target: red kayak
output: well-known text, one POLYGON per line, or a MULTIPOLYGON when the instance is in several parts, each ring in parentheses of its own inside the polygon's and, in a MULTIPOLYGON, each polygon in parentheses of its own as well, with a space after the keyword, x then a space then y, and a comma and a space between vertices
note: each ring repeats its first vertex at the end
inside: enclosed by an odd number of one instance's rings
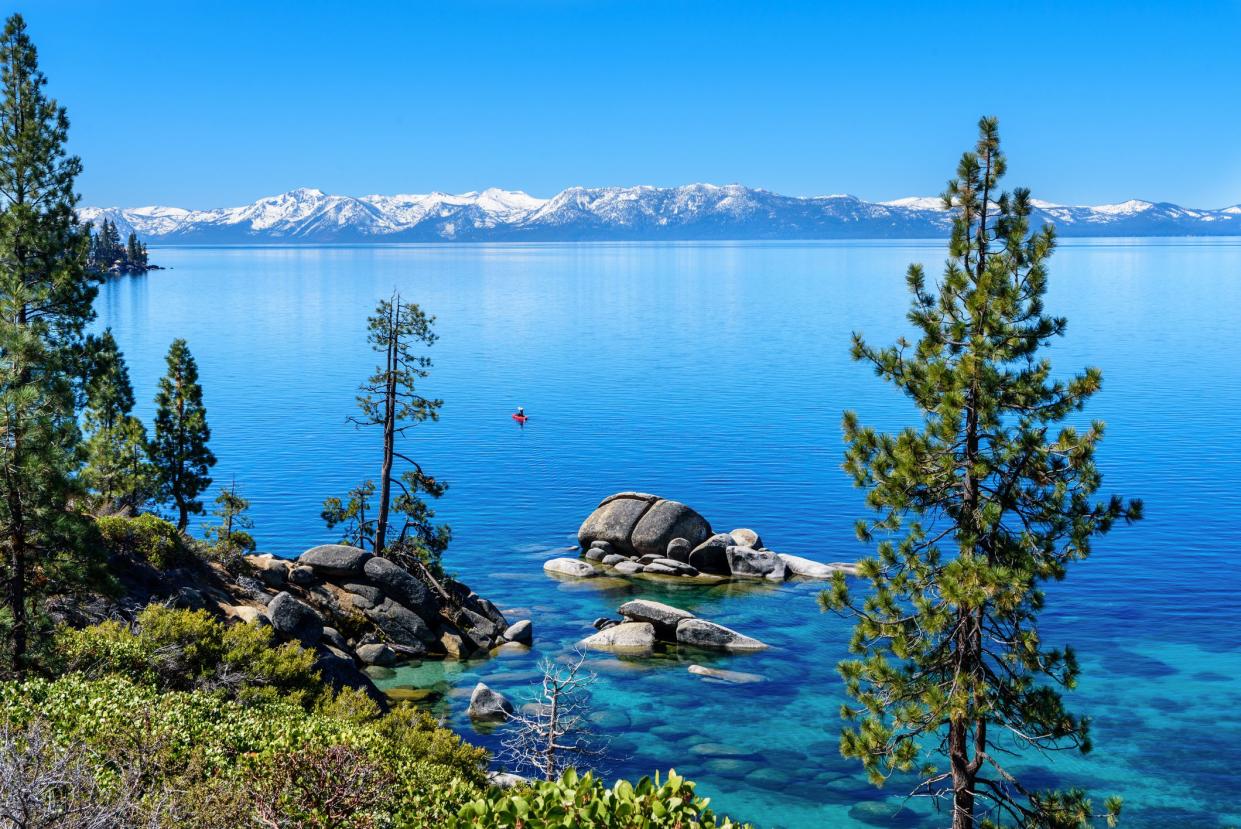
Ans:
POLYGON ((511 418, 520 423, 524 423, 528 420, 528 416, 525 415, 513 414, 511 418))

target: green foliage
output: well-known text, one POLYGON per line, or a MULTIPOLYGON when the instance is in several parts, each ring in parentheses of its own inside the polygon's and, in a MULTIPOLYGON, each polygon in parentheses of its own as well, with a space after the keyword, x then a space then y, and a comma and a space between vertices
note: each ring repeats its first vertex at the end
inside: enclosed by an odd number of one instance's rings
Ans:
POLYGON ((14 672, 22 673, 32 632, 29 620, 38 595, 74 581, 78 574, 91 571, 84 563, 89 522, 68 508, 79 493, 75 475, 79 463, 77 401, 81 390, 74 379, 83 374, 84 328, 94 318, 92 303, 98 288, 85 269, 87 236, 76 220, 75 180, 82 167, 78 158, 67 155, 68 119, 65 110, 45 94, 46 82, 21 15, 10 16, 0 37, 0 194, 0 351, 0 434, 0 530, 7 556, 0 582, 6 585, 3 643, 14 672))
POLYGON ((185 565, 194 559, 184 536, 170 522, 148 513, 131 518, 119 515, 105 516, 96 519, 96 526, 109 553, 135 556, 143 559, 158 569, 164 570, 185 565))
POLYGON ((662 784, 657 773, 654 780, 644 776, 636 785, 622 779, 609 788, 591 774, 581 776, 569 769, 558 780, 541 782, 502 793, 490 793, 467 804, 448 826, 452 829, 548 829, 552 827, 574 827, 578 829, 649 829, 655 827, 733 827, 738 826, 726 817, 717 818, 708 807, 709 799, 695 797, 693 784, 670 770, 662 784))
POLYGON ((210 435, 196 363, 184 339, 175 339, 166 357, 167 373, 160 381, 155 403, 157 407, 151 455, 158 472, 160 497, 164 503, 171 503, 178 513, 177 528, 183 532, 187 528, 189 514, 201 514, 204 505, 197 498, 210 484, 209 470, 217 461, 208 446, 210 435))
POLYGON ((1094 498, 1102 482, 1093 455, 1104 429, 1098 421, 1083 431, 1053 424, 1079 411, 1100 386, 1101 373, 1093 367, 1066 381, 1055 380, 1040 349, 1065 330, 1065 319, 1045 315, 1046 262, 1055 244, 1052 227, 1029 231, 1030 191, 998 192, 1005 166, 995 119, 982 119, 977 150, 964 155, 943 201, 955 214, 945 277, 935 289, 928 287, 921 266, 911 266, 906 277, 913 301, 908 317, 921 336, 877 350, 855 334, 853 354, 908 395, 922 412, 923 427, 886 435, 861 425, 852 411, 844 417, 845 468, 879 517, 858 524, 862 540, 879 539, 877 557, 863 562, 861 572, 873 590, 857 598, 839 574, 822 604, 858 618, 850 647, 857 657, 839 665, 848 691, 859 703, 843 711, 852 724, 842 735, 841 752, 860 760, 877 785, 896 772, 918 772, 923 780, 916 793, 950 800, 954 827, 973 827, 976 819, 1021 825, 1087 826, 1093 817, 1082 793, 1031 793, 1003 767, 1010 750, 1090 749, 1088 721, 1067 712, 1057 687, 1073 688, 1079 671, 1072 649, 1045 646, 1037 622, 1045 599, 1040 583, 1065 578, 1068 564, 1089 555, 1092 537, 1107 532, 1116 521, 1140 518, 1140 502, 1094 498))
POLYGON ((88 340, 88 376, 84 422, 88 437, 85 445, 87 464, 81 475, 82 482, 98 499, 104 512, 130 512, 138 510, 150 500, 156 490, 156 471, 149 458, 146 429, 139 419, 130 415, 134 405, 134 394, 125 361, 109 328, 103 334, 88 340))
POLYGON ((80 630, 64 629, 57 638, 66 667, 92 677, 119 675, 162 690, 215 690, 244 702, 282 700, 307 707, 316 702, 323 691, 318 673, 314 669, 315 654, 292 643, 277 644, 270 628, 241 624, 227 625, 203 611, 178 610, 152 605, 137 616, 135 631, 122 623, 109 621, 80 630))
POLYGON ((252 536, 245 530, 254 528, 254 521, 247 515, 251 503, 239 494, 235 481, 230 488, 221 491, 215 500, 216 507, 211 514, 217 518, 218 523, 206 527, 205 533, 208 539, 213 540, 217 553, 225 557, 235 557, 240 554, 252 552, 256 549, 256 544, 252 536))
POLYGON ((439 498, 448 486, 426 473, 417 462, 395 449, 395 439, 420 422, 437 420, 442 401, 428 398, 417 392, 416 384, 430 375, 431 358, 413 351, 415 345, 431 346, 438 339, 433 330, 435 320, 415 304, 403 302, 397 293, 389 300, 380 300, 374 315, 368 318, 368 341, 384 361, 361 387, 357 401, 362 414, 348 419, 357 426, 380 426, 383 432, 380 483, 368 480, 349 492, 346 499, 332 497, 325 500, 322 515, 329 528, 345 527, 343 542, 370 548, 380 555, 417 557, 435 573, 441 573, 441 557, 452 537, 448 526, 434 524, 434 512, 421 497, 439 498), (411 468, 398 475, 392 471, 397 460, 411 468), (400 516, 401 526, 395 531, 393 515, 400 516), (378 497, 373 509, 370 502, 377 492, 378 497))
POLYGON ((97 759, 97 774, 108 777, 115 768, 140 763, 143 773, 135 796, 159 807, 166 818, 156 826, 247 826, 264 817, 277 826, 369 826, 365 823, 316 823, 331 806, 325 795, 349 796, 341 783, 351 766, 365 770, 360 780, 370 803, 365 811, 379 812, 385 825, 427 827, 444 825, 464 804, 482 792, 484 754, 478 749, 419 754, 422 747, 461 746, 461 741, 422 714, 403 711, 362 721, 335 717, 330 709, 311 711, 282 699, 243 703, 214 691, 165 691, 116 675, 95 679, 74 672, 56 679, 0 684, 0 721, 20 726, 35 721, 45 724, 60 742, 78 746, 82 756, 97 759), (318 778, 326 787, 307 791, 300 784, 318 778))

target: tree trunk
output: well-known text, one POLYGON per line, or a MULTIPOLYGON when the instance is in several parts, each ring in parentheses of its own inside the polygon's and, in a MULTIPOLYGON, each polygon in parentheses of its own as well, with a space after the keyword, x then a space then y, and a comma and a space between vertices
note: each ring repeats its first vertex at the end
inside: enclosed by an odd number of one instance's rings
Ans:
POLYGON ((559 688, 554 685, 551 697, 551 708, 549 716, 549 730, 545 755, 545 762, 544 775, 546 780, 550 781, 555 779, 555 754, 557 734, 557 722, 559 714, 558 705, 559 688))
POLYGON ((386 545, 386 540, 391 492, 391 474, 393 462, 395 427, 396 365, 396 356, 398 345, 397 323, 399 318, 399 306, 400 300, 399 295, 394 297, 390 314, 389 342, 386 358, 386 375, 384 409, 384 452, 381 472, 380 493, 374 551, 375 555, 382 555, 386 545))
POLYGON ((12 616, 12 672, 18 680, 24 678, 26 653, 28 645, 28 625, 26 609, 27 553, 26 533, 24 525, 20 495, 14 487, 10 485, 8 495, 10 514, 13 522, 10 543, 10 581, 8 593, 10 612, 12 616))

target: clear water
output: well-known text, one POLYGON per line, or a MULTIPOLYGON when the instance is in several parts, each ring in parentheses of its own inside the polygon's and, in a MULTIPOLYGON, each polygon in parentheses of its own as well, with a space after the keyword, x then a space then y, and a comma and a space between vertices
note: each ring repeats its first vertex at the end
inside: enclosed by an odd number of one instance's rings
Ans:
MULTIPOLYGON (((347 427, 356 385, 375 363, 363 340, 366 314, 395 287, 439 317, 435 372, 426 389, 445 399, 442 422, 415 428, 407 450, 452 485, 438 509, 456 531, 447 566, 515 617, 533 617, 537 647, 527 656, 405 670, 391 682, 435 687, 435 707, 471 738, 495 745, 463 719, 464 694, 479 679, 520 698, 538 658, 567 653, 595 619, 637 595, 669 601, 772 643, 765 654, 709 659, 685 654, 637 664, 598 656, 600 727, 613 737, 613 772, 634 775, 672 766, 694 778, 722 811, 772 827, 943 825, 920 803, 895 816, 906 788, 873 789, 837 752, 841 687, 833 666, 844 655, 848 624, 815 609, 815 584, 678 590, 620 582, 564 584, 542 574, 541 562, 572 544, 576 528, 600 498, 616 490, 639 489, 686 501, 723 529, 753 526, 772 548, 828 561, 864 554, 851 532, 863 502, 841 471, 840 413, 854 407, 866 422, 894 429, 913 417, 908 403, 847 356, 851 329, 884 343, 906 330, 903 270, 913 260, 936 272, 944 250, 931 242, 846 243, 639 244, 159 249, 152 258, 173 269, 116 281, 104 288, 97 306, 126 353, 140 397, 149 402, 171 338, 186 336, 201 366, 220 483, 235 479, 252 500, 261 547, 287 556, 332 538, 318 518, 320 500, 377 473, 376 434, 347 427), (685 671, 690 659, 763 675, 762 684, 736 686, 708 683, 685 671), (518 404, 532 415, 524 430, 508 417, 518 404)), ((1107 489, 1146 499, 1148 519, 1117 531, 1050 596, 1045 638, 1076 644, 1086 671, 1072 705, 1094 718, 1096 751, 1087 757, 1059 755, 1038 764, 1037 780, 1125 797, 1127 827, 1224 826, 1241 823, 1232 777, 1241 765, 1241 578, 1241 376, 1234 342, 1241 325, 1241 240, 1070 241, 1054 256, 1049 309, 1070 316, 1069 334, 1052 353, 1061 370, 1101 365, 1106 385, 1084 416, 1110 423, 1100 459, 1107 489)))

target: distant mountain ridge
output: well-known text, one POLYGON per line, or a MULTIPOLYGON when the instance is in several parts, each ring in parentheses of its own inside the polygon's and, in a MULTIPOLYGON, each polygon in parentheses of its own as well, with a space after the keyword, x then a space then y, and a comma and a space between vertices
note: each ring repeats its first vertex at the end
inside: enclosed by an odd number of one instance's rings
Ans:
MULTIPOLYGON (((695 184, 672 188, 638 187, 569 188, 546 200, 522 192, 496 189, 460 194, 342 196, 305 187, 233 208, 190 210, 175 207, 81 208, 81 220, 99 224, 106 218, 115 223, 123 236, 132 230, 146 241, 168 244, 561 241, 693 240, 775 240, 859 238, 937 238, 947 236, 950 223, 937 198, 916 197, 872 203, 847 195, 793 197, 737 185, 695 184)), ((1174 204, 1132 200, 1119 204, 1075 207, 1036 201, 1035 225, 1049 220, 1063 236, 1134 236, 1241 235, 1241 204, 1217 210, 1188 209, 1174 204)))

